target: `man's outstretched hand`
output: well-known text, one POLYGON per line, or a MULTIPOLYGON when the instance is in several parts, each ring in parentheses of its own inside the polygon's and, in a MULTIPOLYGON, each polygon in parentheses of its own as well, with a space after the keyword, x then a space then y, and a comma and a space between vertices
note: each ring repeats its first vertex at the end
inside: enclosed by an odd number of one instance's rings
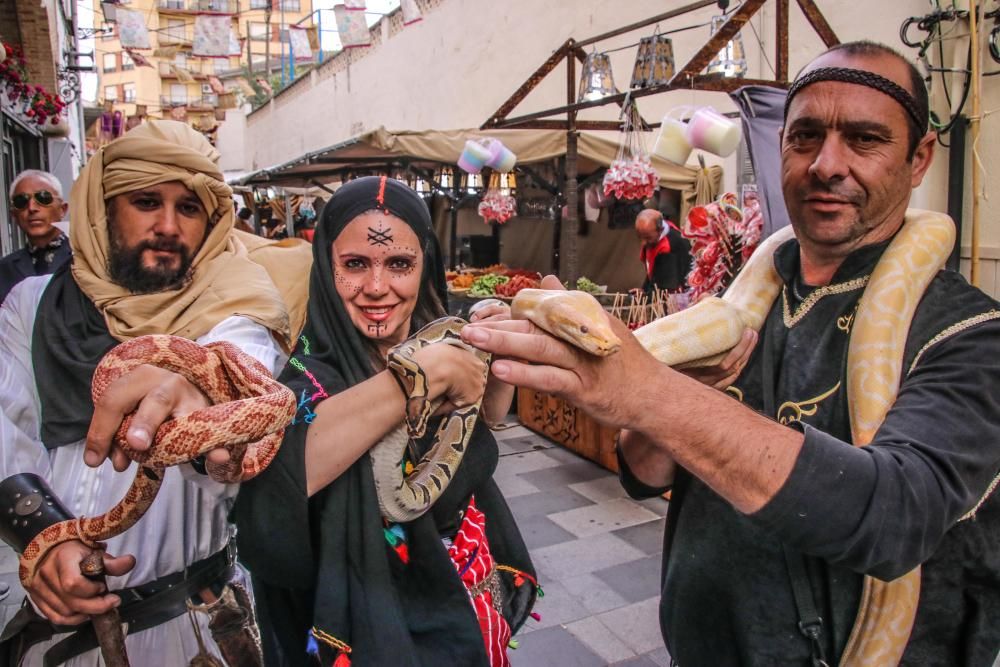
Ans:
MULTIPOLYGON (((111 458, 115 471, 124 471, 130 464, 130 460, 121 449, 113 445, 114 437, 126 415, 135 411, 126 439, 129 445, 138 450, 148 449, 158 428, 169 419, 183 416, 210 405, 208 397, 198 388, 181 375, 152 365, 143 365, 114 381, 96 404, 86 440, 84 460, 91 467, 99 467, 106 458, 111 458)), ((206 455, 208 461, 219 464, 228 463, 229 455, 225 449, 214 449, 206 455)))

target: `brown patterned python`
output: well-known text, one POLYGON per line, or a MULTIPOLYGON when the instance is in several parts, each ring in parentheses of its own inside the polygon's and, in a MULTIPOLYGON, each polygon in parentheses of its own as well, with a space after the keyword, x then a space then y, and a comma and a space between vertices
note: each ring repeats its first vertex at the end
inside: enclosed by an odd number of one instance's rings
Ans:
MULTIPOLYGON (((847 390, 854 446, 869 444, 895 399, 902 376, 903 351, 913 314, 928 285, 944 264, 956 240, 954 225, 947 215, 912 209, 871 275, 856 314, 848 351, 847 390)), ((791 228, 782 229, 762 243, 722 298, 708 298, 687 309, 651 323, 635 331, 636 339, 660 361, 674 367, 710 365, 737 344, 745 327, 759 330, 783 286, 773 266, 774 249, 793 236, 791 228)), ((876 667, 898 664, 912 628, 919 596, 920 567, 889 583, 866 576, 859 612, 840 665, 853 667, 876 667)), ((578 328, 593 326, 581 320, 580 313, 594 313, 594 307, 580 303, 572 308, 562 306, 557 292, 523 290, 512 305, 513 317, 528 319, 555 336, 574 344, 578 328)), ((604 341, 612 349, 617 339, 604 341)))
POLYGON ((252 478, 265 468, 277 454, 284 428, 294 416, 296 405, 294 394, 288 388, 274 380, 262 364, 230 343, 217 342, 202 346, 187 339, 166 335, 147 335, 120 344, 107 353, 95 371, 92 383, 92 393, 95 404, 113 381, 142 364, 152 364, 182 375, 206 394, 213 405, 166 422, 158 429, 152 446, 146 451, 133 451, 124 440, 131 421, 131 415, 124 420, 116 435, 116 443, 139 465, 132 485, 122 500, 104 514, 57 523, 40 532, 26 547, 20 559, 19 577, 26 587, 32 583, 37 566, 52 547, 70 540, 79 540, 91 546, 126 531, 142 517, 155 498, 167 467, 190 461, 217 447, 223 447, 230 452, 230 464, 206 466, 210 475, 219 482, 238 482, 252 478))

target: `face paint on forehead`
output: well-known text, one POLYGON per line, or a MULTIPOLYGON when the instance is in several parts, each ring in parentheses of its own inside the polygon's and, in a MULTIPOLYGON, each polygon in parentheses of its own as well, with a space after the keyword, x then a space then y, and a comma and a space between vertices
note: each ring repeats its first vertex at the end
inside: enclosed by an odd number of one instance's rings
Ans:
POLYGON ((383 222, 381 219, 378 224, 378 230, 372 227, 368 227, 368 240, 369 244, 375 246, 375 245, 388 246, 393 241, 392 230, 383 228, 383 222))

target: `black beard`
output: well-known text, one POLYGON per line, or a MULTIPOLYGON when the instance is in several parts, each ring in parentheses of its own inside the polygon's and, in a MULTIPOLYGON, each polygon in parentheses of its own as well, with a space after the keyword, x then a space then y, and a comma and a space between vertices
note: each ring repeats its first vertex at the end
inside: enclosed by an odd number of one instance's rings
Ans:
POLYGON ((143 241, 133 248, 124 248, 113 224, 109 224, 110 240, 110 250, 107 269, 112 281, 134 294, 147 294, 179 289, 190 281, 192 257, 188 249, 178 242, 170 239, 161 239, 150 241, 143 241), (144 267, 142 263, 142 252, 147 249, 177 252, 181 257, 180 265, 174 270, 160 264, 152 269, 144 267))

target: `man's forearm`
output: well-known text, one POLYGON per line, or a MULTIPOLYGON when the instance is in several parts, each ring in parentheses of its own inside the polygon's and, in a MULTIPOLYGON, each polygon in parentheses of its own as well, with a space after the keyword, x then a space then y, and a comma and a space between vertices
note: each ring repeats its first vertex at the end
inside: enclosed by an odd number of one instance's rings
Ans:
MULTIPOLYGON (((751 513, 761 508, 776 494, 790 474, 802 445, 803 434, 779 424, 738 403, 732 398, 664 366, 657 371, 646 389, 668 400, 661 400, 657 409, 641 411, 632 422, 632 426, 660 450, 663 458, 682 466, 704 482, 741 512, 751 513)), ((668 464, 661 460, 641 476, 652 480, 655 470, 663 471, 668 464)))

